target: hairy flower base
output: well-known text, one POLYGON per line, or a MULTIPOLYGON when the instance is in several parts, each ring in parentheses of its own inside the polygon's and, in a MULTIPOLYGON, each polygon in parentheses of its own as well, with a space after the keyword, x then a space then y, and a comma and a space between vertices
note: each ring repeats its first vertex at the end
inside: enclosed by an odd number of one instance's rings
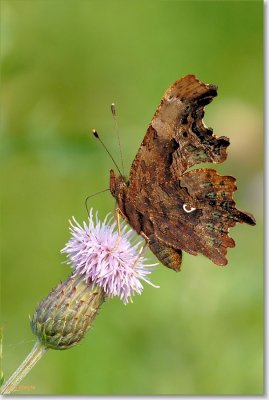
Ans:
POLYGON ((67 349, 77 344, 83 337, 85 333, 89 330, 96 315, 105 298, 104 291, 99 287, 92 283, 86 283, 81 275, 72 275, 64 282, 59 285, 54 289, 50 293, 39 305, 31 321, 31 326, 34 333, 45 347, 60 350, 67 349))

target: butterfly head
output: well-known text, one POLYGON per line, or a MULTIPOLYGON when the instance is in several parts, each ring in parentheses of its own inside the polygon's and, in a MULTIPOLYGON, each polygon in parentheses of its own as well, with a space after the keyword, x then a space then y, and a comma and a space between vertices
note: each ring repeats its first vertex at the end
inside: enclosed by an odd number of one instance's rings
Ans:
POLYGON ((123 175, 116 176, 114 170, 110 170, 110 189, 111 193, 116 199, 120 208, 121 208, 121 206, 124 202, 126 193, 128 188, 128 183, 126 179, 123 175))

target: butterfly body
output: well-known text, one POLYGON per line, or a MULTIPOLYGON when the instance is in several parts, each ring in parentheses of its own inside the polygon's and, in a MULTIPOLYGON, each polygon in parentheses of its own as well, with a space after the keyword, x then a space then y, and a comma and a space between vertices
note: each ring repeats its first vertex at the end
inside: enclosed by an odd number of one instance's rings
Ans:
MULTIPOLYGON (((116 198, 118 207, 122 215, 129 223, 136 232, 147 240, 150 248, 156 256, 164 265, 177 271, 180 269, 182 258, 182 253, 180 249, 177 250, 169 247, 166 243, 164 243, 155 237, 153 223, 151 222, 150 215, 145 211, 139 211, 130 199, 130 193, 128 193, 128 183, 123 176, 116 176, 114 171, 110 170, 110 190, 113 196, 116 198)), ((150 202, 149 197, 147 202, 150 202)))
POLYGON ((229 144, 229 138, 214 136, 212 130, 203 124, 204 106, 211 102, 217 91, 216 85, 205 85, 190 74, 171 85, 165 93, 149 127, 131 168, 129 180, 110 171, 110 189, 122 214, 136 232, 146 238, 151 250, 164 265, 177 271, 181 268, 182 250, 194 255, 202 253, 218 265, 226 265, 227 248, 236 246, 233 240, 228 234, 229 229, 239 221, 254 225, 256 220, 251 214, 238 210, 232 197, 233 193, 236 189, 235 178, 228 176, 220 176, 214 169, 208 168, 188 169, 194 165, 207 162, 218 163, 224 162, 227 156, 226 149, 229 144))

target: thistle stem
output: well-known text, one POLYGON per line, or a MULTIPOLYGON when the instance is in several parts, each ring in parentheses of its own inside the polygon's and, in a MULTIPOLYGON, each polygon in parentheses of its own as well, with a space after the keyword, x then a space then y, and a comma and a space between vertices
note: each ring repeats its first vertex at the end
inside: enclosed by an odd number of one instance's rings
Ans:
POLYGON ((16 390, 18 385, 21 381, 30 371, 34 366, 41 358, 47 350, 47 348, 42 344, 38 341, 37 341, 29 354, 26 358, 18 368, 13 374, 3 385, 1 389, 1 394, 9 394, 16 390))

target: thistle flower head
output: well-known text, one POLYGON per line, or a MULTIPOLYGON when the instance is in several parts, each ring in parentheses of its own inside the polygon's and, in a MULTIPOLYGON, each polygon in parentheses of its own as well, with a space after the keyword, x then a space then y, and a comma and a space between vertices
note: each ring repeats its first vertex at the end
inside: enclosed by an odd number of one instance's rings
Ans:
POLYGON ((97 212, 94 220, 92 208, 88 218, 88 223, 84 222, 82 227, 74 218, 70 223, 71 238, 61 252, 66 253, 68 258, 67 263, 71 265, 75 274, 82 274, 86 282, 92 282, 103 289, 107 297, 119 296, 125 304, 132 300, 132 296, 136 293, 141 294, 143 287, 141 281, 144 281, 155 287, 147 278, 156 264, 146 264, 146 260, 141 253, 141 248, 142 242, 135 239, 135 234, 133 230, 122 224, 120 234, 118 233, 116 221, 108 220, 109 213, 104 221, 100 222, 97 212))

